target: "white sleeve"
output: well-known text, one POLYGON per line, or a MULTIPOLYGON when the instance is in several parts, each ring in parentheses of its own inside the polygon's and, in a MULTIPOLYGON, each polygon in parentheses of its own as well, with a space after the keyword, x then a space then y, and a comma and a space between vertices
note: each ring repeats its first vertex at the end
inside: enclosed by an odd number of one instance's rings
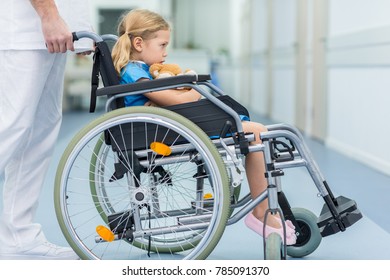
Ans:
MULTIPOLYGON (((69 29, 73 32, 78 31, 93 31, 91 23, 91 8, 89 0, 66 0, 66 6, 63 6, 64 9, 63 14, 64 19, 68 25, 69 29)), ((88 39, 81 39, 75 43, 75 52, 82 52, 88 50, 92 50, 93 46, 92 40, 88 39)))

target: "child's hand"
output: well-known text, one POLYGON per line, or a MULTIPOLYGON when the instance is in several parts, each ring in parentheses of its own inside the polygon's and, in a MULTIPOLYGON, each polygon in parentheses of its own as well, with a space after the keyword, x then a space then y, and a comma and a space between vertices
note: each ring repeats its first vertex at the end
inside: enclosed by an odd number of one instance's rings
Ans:
POLYGON ((94 51, 90 50, 91 51, 86 51, 78 53, 77 54, 77 55, 84 56, 92 54, 94 51))
POLYGON ((148 101, 143 105, 146 106, 158 107, 156 104, 149 100, 150 101, 148 101))

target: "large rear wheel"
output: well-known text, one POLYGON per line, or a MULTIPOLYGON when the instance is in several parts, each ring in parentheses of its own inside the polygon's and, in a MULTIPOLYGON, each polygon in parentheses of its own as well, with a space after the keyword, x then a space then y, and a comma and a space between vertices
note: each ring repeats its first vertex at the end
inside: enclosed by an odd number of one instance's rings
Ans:
POLYGON ((55 186, 55 205, 57 217, 66 239, 79 256, 84 259, 205 259, 217 244, 225 228, 230 212, 230 198, 227 172, 218 151, 205 133, 189 120, 173 112, 159 108, 149 107, 130 107, 109 112, 89 124, 76 135, 65 151, 58 167, 55 186))

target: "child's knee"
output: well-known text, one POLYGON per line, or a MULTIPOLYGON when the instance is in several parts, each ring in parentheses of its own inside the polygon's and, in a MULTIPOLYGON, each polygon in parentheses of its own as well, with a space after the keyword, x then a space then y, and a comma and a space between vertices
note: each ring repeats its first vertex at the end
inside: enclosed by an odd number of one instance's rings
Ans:
POLYGON ((254 143, 261 143, 260 134, 268 131, 266 127, 262 124, 253 122, 244 122, 243 124, 243 128, 245 133, 254 133, 255 135, 255 139, 254 143))
POLYGON ((258 123, 260 133, 261 132, 266 132, 269 130, 262 124, 258 123))
POLYGON ((256 143, 261 143, 260 134, 268 131, 266 127, 265 126, 261 124, 257 124, 257 130, 255 134, 256 134, 255 144, 256 143))

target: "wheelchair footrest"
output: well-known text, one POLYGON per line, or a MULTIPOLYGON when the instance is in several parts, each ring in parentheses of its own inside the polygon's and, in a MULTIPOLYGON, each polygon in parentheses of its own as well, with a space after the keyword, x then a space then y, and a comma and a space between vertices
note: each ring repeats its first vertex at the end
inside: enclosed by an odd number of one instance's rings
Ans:
POLYGON ((323 207, 320 216, 319 216, 317 224, 320 229, 321 234, 323 237, 331 235, 336 233, 342 230, 339 225, 339 222, 341 222, 345 228, 349 227, 355 223, 363 217, 361 213, 357 207, 357 205, 355 201, 345 197, 339 195, 336 199, 335 207, 339 214, 338 220, 334 217, 326 204, 323 207))

